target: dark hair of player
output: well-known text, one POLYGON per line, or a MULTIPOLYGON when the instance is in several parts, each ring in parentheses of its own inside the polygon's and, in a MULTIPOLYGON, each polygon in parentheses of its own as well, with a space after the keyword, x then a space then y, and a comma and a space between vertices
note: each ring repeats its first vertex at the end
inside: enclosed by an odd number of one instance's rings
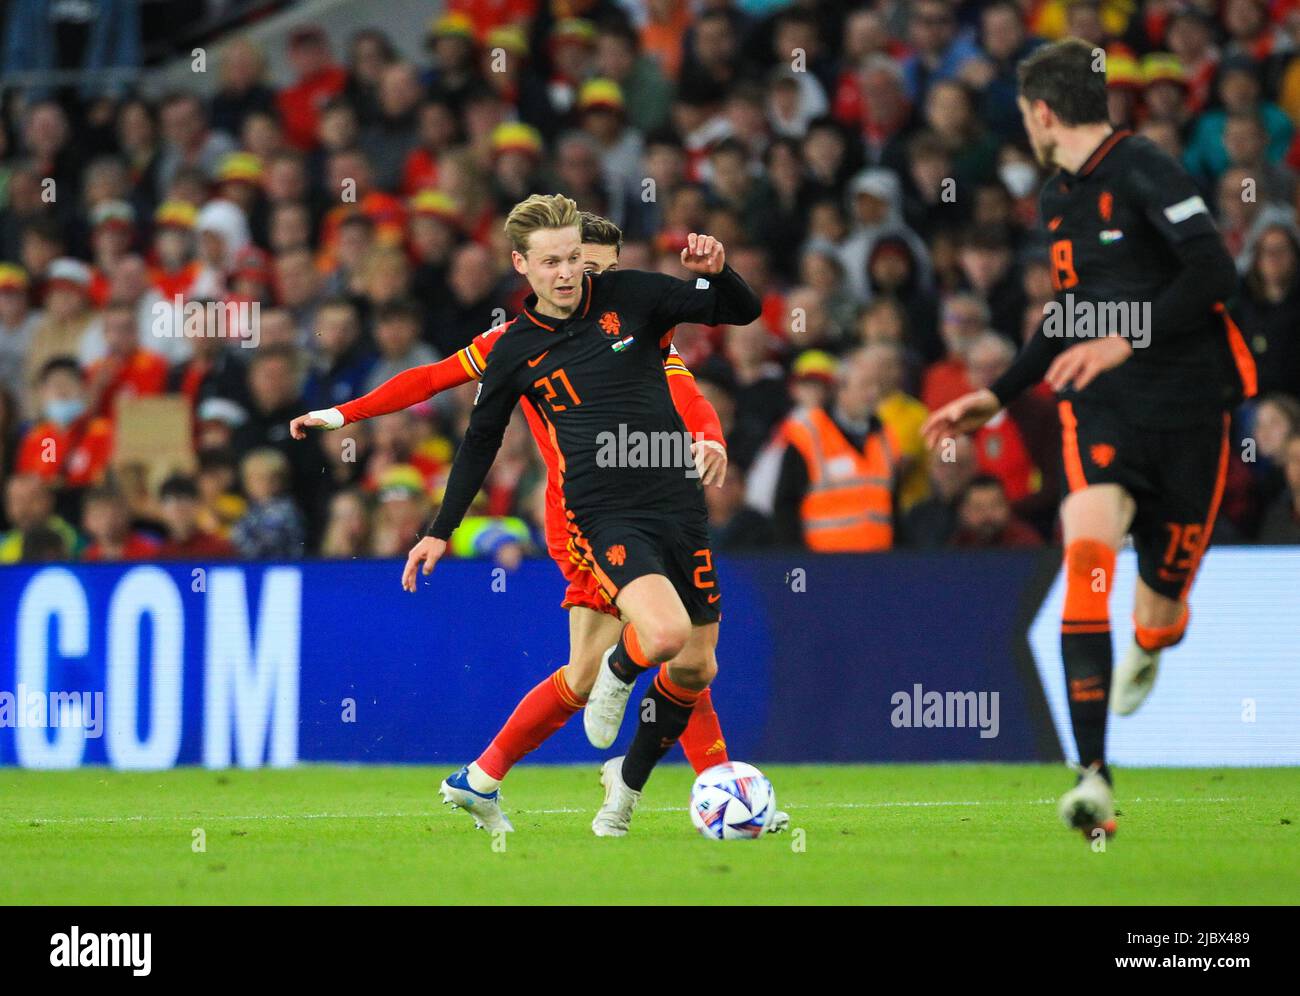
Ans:
POLYGON ((1102 52, 1077 39, 1067 39, 1040 48, 1018 64, 1019 93, 1030 103, 1041 99, 1066 126, 1074 126, 1103 123, 1109 120, 1104 58, 1098 65, 1096 56, 1102 52))
POLYGON ((610 220, 590 212, 582 212, 580 216, 581 222, 581 241, 588 244, 614 246, 620 253, 623 243, 623 234, 620 228, 610 220))

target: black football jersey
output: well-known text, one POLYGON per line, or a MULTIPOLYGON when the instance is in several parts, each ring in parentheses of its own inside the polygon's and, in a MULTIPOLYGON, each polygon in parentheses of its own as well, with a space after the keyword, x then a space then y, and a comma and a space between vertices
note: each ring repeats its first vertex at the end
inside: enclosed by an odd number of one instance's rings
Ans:
POLYGON ((446 539, 459 523, 487 473, 518 399, 528 397, 543 419, 558 455, 562 491, 567 512, 587 531, 606 518, 648 513, 671 514, 693 504, 704 508, 698 477, 684 462, 690 457, 687 430, 672 401, 662 360, 674 326, 680 323, 746 324, 757 318, 762 307, 755 293, 727 266, 721 274, 684 280, 657 273, 623 270, 584 275, 581 299, 570 318, 558 319, 538 314, 533 296, 490 351, 464 442, 457 455, 441 509, 429 533, 446 539))
POLYGON ((1046 183, 1040 198, 1041 219, 1048 229, 1056 311, 1036 334, 1056 337, 1054 353, 1086 339, 1088 335, 1111 334, 1126 329, 1134 350, 1130 358, 1080 391, 1065 392, 1066 399, 1113 408, 1134 424, 1170 429, 1196 420, 1216 423, 1240 390, 1223 315, 1212 307, 1196 313, 1176 328, 1152 327, 1153 305, 1184 266, 1175 251, 1182 242, 1208 235, 1218 238, 1216 227, 1201 193, 1183 167, 1148 140, 1119 130, 1107 138, 1077 173, 1059 172, 1046 183))

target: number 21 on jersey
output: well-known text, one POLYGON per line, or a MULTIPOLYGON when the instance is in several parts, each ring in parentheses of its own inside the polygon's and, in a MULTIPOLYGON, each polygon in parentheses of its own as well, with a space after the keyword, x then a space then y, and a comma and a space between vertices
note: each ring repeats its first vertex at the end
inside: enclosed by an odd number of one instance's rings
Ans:
POLYGON ((576 407, 582 403, 563 368, 558 368, 550 375, 537 379, 532 386, 543 391, 543 398, 547 403, 552 412, 560 412, 572 407, 576 407), (563 386, 565 399, 561 400, 560 392, 556 388, 557 382, 563 386))

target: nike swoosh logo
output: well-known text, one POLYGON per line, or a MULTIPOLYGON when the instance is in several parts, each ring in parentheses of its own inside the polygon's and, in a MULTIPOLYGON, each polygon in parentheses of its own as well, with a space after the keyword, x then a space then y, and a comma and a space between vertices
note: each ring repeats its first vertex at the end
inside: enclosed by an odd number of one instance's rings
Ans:
POLYGON ((720 594, 716 594, 714 595, 708 596, 707 600, 710 605, 720 599, 720 594))
POLYGON ((527 361, 527 365, 530 367, 534 367, 542 361, 549 352, 548 350, 531 360, 527 361))

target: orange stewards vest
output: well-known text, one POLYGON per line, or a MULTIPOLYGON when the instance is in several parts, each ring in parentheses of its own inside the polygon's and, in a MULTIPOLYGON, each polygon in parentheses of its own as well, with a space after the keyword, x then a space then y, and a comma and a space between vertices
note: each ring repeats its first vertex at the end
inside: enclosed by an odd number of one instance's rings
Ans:
POLYGON ((894 479, 900 450, 889 429, 883 426, 868 433, 863 450, 856 450, 823 409, 803 409, 790 416, 783 427, 786 440, 800 452, 808 469, 809 488, 800 508, 806 544, 810 549, 823 552, 863 552, 889 549, 893 540, 892 516, 894 479))

